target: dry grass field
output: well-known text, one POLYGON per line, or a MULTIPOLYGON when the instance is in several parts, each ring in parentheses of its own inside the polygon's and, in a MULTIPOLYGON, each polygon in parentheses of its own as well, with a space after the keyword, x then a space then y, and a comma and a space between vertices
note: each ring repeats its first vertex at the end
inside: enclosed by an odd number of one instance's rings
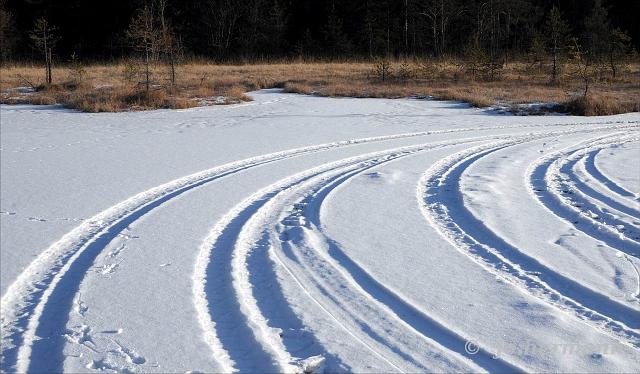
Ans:
POLYGON ((250 99, 243 93, 257 89, 279 87, 289 92, 327 96, 376 97, 394 98, 412 96, 431 96, 438 99, 462 100, 480 108, 497 104, 516 108, 519 104, 549 102, 560 104, 559 108, 575 114, 588 115, 601 115, 640 111, 640 63, 626 63, 614 80, 605 66, 594 72, 587 99, 582 97, 583 81, 573 73, 577 68, 565 63, 559 84, 549 84, 549 67, 520 62, 510 63, 498 71, 492 80, 483 79, 480 73, 471 73, 466 63, 451 60, 446 62, 432 61, 391 61, 390 74, 383 82, 376 70, 376 64, 371 62, 347 62, 341 63, 299 62, 235 65, 221 65, 202 62, 183 63, 177 66, 177 77, 175 85, 170 84, 167 66, 155 65, 151 70, 152 87, 148 93, 142 88, 140 65, 129 62, 106 65, 95 64, 80 68, 58 67, 53 70, 54 85, 45 86, 40 83, 44 80, 44 70, 41 66, 8 65, 0 68, 1 103, 29 103, 48 104, 59 103, 68 107, 90 112, 136 110, 159 108, 185 108, 203 105, 233 103, 250 99), (34 87, 36 92, 26 92, 15 87, 34 87))

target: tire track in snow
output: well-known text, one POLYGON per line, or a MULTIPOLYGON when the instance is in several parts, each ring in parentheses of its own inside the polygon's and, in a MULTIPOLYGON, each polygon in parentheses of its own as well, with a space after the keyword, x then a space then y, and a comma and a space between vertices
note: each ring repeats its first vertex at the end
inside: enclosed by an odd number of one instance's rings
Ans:
MULTIPOLYGON (((576 187, 580 189, 582 193, 619 212, 623 213, 632 218, 640 220, 640 204, 636 201, 625 199, 620 199, 615 196, 611 196, 606 193, 613 194, 611 190, 604 188, 607 192, 604 192, 598 187, 602 185, 597 181, 592 185, 590 185, 586 182, 595 180, 591 174, 590 174, 587 166, 589 158, 593 157, 594 151, 591 151, 576 161, 572 168, 572 172, 576 174, 574 180, 576 180, 576 187), (579 179, 580 175, 581 176, 588 181, 579 179)), ((600 151, 605 148, 602 148, 597 151, 600 151)))
POLYGON ((40 254, 18 277, 8 288, 1 301, 3 306, 0 315, 0 329, 2 333, 0 369, 4 371, 27 371, 31 362, 32 348, 42 349, 43 355, 35 355, 35 367, 51 367, 51 360, 56 361, 59 368, 62 360, 60 356, 62 347, 60 339, 51 339, 51 333, 62 333, 72 304, 73 296, 93 261, 103 248, 125 228, 155 208, 188 191, 213 181, 251 168, 302 155, 353 145, 431 135, 443 133, 482 130, 482 128, 460 129, 407 133, 356 139, 297 148, 254 157, 230 163, 183 177, 145 191, 121 202, 86 220, 40 254), (43 327, 38 330, 40 320, 48 309, 52 310, 43 327))
MULTIPOLYGON (((324 237, 318 229, 320 219, 314 220, 317 209, 328 193, 342 183, 374 167, 417 153, 413 152, 370 162, 355 170, 351 170, 329 177, 324 177, 319 181, 311 181, 297 188, 298 192, 288 190, 290 194, 308 196, 294 203, 283 201, 284 205, 293 205, 292 215, 285 215, 278 226, 285 227, 272 241, 281 245, 281 249, 273 252, 279 263, 284 264, 282 254, 290 258, 288 271, 297 279, 297 283, 315 287, 316 303, 325 304, 318 300, 318 296, 329 300, 333 307, 341 309, 343 318, 348 317, 355 321, 349 325, 358 326, 373 341, 377 341, 387 347, 392 347, 391 351, 404 361, 415 365, 413 370, 433 370, 421 363, 415 356, 428 356, 432 359, 446 364, 442 366, 451 370, 469 370, 469 364, 475 371, 482 371, 482 367, 512 372, 518 369, 495 360, 487 366, 482 354, 461 367, 460 360, 454 362, 446 358, 445 349, 427 336, 434 335, 439 337, 456 335, 444 327, 429 320, 428 329, 423 330, 423 336, 413 327, 397 315, 407 313, 408 308, 397 308, 399 296, 389 290, 383 294, 386 289, 367 274, 368 278, 363 281, 364 270, 344 267, 334 258, 335 246, 327 251, 316 247, 334 244, 328 238, 324 237), (421 344, 415 339, 428 341, 427 351, 420 350, 421 344), (300 264, 300 269, 293 275, 292 264, 300 264), (405 335, 407 329, 419 337, 409 337, 405 335), (302 230, 303 235, 289 233, 302 230), (413 348, 413 353, 403 351, 408 348, 413 348), (481 362, 482 366, 476 366, 475 362, 481 362), (424 335, 427 330, 432 330, 430 334, 424 335)), ((274 204, 270 215, 272 220, 282 208, 274 204)), ((458 353, 466 340, 459 340, 458 353)), ((433 146, 417 152, 429 151, 437 146, 433 146)), ((270 225, 267 220, 257 227, 270 225)), ((311 292, 307 291, 309 296, 313 298, 311 292)))
MULTIPOLYGON (((290 368, 290 363, 296 361, 288 355, 280 339, 261 314, 256 301, 252 299, 250 291, 251 285, 247 278, 249 273, 245 268, 235 272, 226 265, 228 261, 240 261, 232 253, 235 239, 242 231, 243 222, 251 219, 261 207, 281 192, 291 188, 299 182, 291 182, 288 177, 284 187, 278 183, 260 191, 250 197, 227 214, 216 225, 201 247, 194 275, 194 296, 202 329, 214 355, 224 361, 226 369, 233 370, 238 364, 238 357, 245 357, 235 351, 238 345, 237 336, 228 336, 227 331, 242 325, 247 320, 254 328, 245 330, 244 346, 257 344, 276 358, 274 362, 262 357, 262 365, 277 364, 283 372, 290 368), (218 315, 225 315, 230 308, 236 310, 234 321, 219 321, 218 315), (225 295, 217 295, 214 300, 208 300, 208 292, 215 295, 217 291, 224 288, 226 283, 225 295), (244 277, 242 286, 230 287, 229 283, 237 282, 244 277), (210 259, 217 253, 222 253, 221 260, 210 259), (230 271, 232 275, 220 280, 220 274, 228 274, 230 271), (218 281, 216 285, 209 284, 213 280, 218 281), (258 335, 253 334, 258 329, 258 335)), ((544 137, 588 131, 586 130, 569 130, 545 134, 538 137, 544 137)), ((308 172, 303 178, 299 174, 297 178, 309 179, 308 172)), ((332 164, 321 168, 336 167, 332 164)), ((248 359, 239 364, 244 365, 248 359)), ((314 174, 318 169, 313 169, 314 174)))
MULTIPOLYGON (((359 144, 448 133, 508 129, 514 129, 530 126, 517 126, 479 127, 406 133, 349 140, 304 147, 258 156, 224 165, 183 177, 140 193, 109 208, 84 222, 41 253, 10 286, 2 300, 3 307, 0 316, 2 337, 1 346, 2 355, 0 363, 0 370, 14 370, 18 367, 26 370, 30 361, 32 346, 36 340, 47 353, 44 358, 48 360, 54 344, 60 346, 60 342, 53 342, 49 339, 39 340, 35 329, 47 303, 57 285, 68 272, 63 288, 62 295, 55 294, 56 304, 51 306, 57 311, 51 314, 56 318, 48 318, 48 326, 38 333, 45 333, 44 337, 48 337, 52 331, 64 331, 64 325, 73 297, 67 291, 77 290, 92 261, 109 242, 122 230, 148 212, 185 192, 217 179, 257 166, 305 154, 359 144)), ((57 357, 58 365, 61 365, 61 358, 57 357)), ((47 365, 46 361, 35 365, 47 365)))
POLYGON ((539 136, 501 142, 464 151, 442 160, 427 170, 419 183, 417 190, 417 198, 424 216, 437 231, 457 249, 491 273, 507 281, 532 295, 577 317, 588 324, 630 346, 640 349, 640 333, 636 331, 640 322, 640 312, 630 308, 592 290, 554 271, 528 255, 519 251, 490 230, 465 207, 460 188, 460 177, 468 167, 488 154, 519 144, 542 138, 539 136))
MULTIPOLYGON (((475 371, 506 372, 523 372, 524 370, 499 358, 494 354, 482 348, 473 355, 465 351, 465 345, 470 339, 461 335, 429 315, 377 280, 347 255, 337 243, 321 232, 320 210, 327 197, 338 187, 352 178, 382 164, 378 163, 336 178, 317 187, 295 205, 301 207, 301 213, 295 209, 283 220, 283 224, 301 217, 309 221, 301 225, 309 240, 304 240, 294 235, 288 238, 297 247, 309 246, 308 250, 299 250, 295 254, 291 245, 287 245, 288 251, 282 252, 291 252, 292 262, 306 262, 304 269, 299 272, 299 276, 318 273, 305 270, 314 268, 325 269, 316 283, 335 288, 322 292, 328 295, 338 295, 342 293, 345 285, 351 285, 349 292, 362 295, 365 300, 352 296, 351 305, 343 305, 348 310, 358 310, 358 301, 365 305, 370 305, 374 312, 374 317, 366 316, 361 321, 372 321, 376 315, 383 316, 379 330, 384 331, 389 335, 398 334, 399 330, 405 330, 429 343, 432 351, 423 355, 444 363, 445 357, 441 356, 443 351, 461 358, 475 371)), ((408 337, 400 337, 398 341, 407 345, 420 347, 408 337)), ((455 369, 456 362, 447 364, 448 370, 469 370, 470 367, 455 369)), ((426 367, 422 370, 433 371, 433 368, 426 367)), ((397 160, 393 159, 384 163, 397 160)))
POLYGON ((575 145, 555 152, 538 160, 529 167, 528 178, 533 194, 540 203, 551 213, 572 225, 575 229, 602 242, 615 249, 640 259, 640 233, 627 225, 627 230, 620 230, 618 226, 625 226, 625 222, 619 220, 582 197, 574 180, 570 176, 566 176, 571 165, 571 158, 593 149, 599 149, 617 143, 636 140, 636 137, 617 137, 612 138, 606 137, 589 141, 577 150, 575 145))
POLYGON ((520 125, 514 126, 484 127, 400 134, 343 141, 293 149, 254 157, 213 168, 178 179, 142 192, 109 208, 84 222, 41 253, 9 287, 2 299, 3 308, 0 314, 2 338, 2 360, 0 367, 2 371, 26 370, 30 364, 34 342, 38 341, 47 348, 42 351, 50 352, 52 343, 49 339, 39 339, 39 333, 45 338, 51 338, 47 333, 58 331, 65 321, 73 299, 73 293, 78 287, 93 259, 111 240, 121 230, 148 212, 185 192, 217 179, 249 168, 300 155, 356 144, 456 132, 508 129, 516 129, 535 126, 520 125), (45 318, 48 328, 38 330, 39 321, 45 313, 50 315, 45 318), (61 290, 60 285, 70 286, 65 293, 61 290))
POLYGON ((558 173, 551 177, 557 180, 562 188, 560 198, 569 204, 574 210, 608 228, 611 233, 616 234, 619 238, 623 238, 629 240, 638 244, 640 250, 640 230, 629 222, 624 220, 625 216, 631 220, 640 219, 639 213, 632 208, 621 204, 597 192, 586 183, 579 178, 579 166, 581 165, 580 150, 573 155, 557 162, 558 168, 552 171, 558 173))
MULTIPOLYGON (((226 214, 216 225, 202 245, 194 276, 194 293, 196 304, 206 341, 210 343, 214 356, 225 362, 225 370, 254 371, 270 370, 274 364, 281 372, 305 370, 304 361, 290 355, 281 335, 284 326, 278 327, 270 326, 259 305, 255 291, 257 286, 251 282, 251 272, 248 265, 260 246, 263 252, 268 245, 263 232, 265 218, 273 218, 272 210, 277 209, 282 196, 295 192, 310 181, 320 180, 320 187, 334 179, 343 180, 345 175, 350 177, 382 163, 434 147, 424 145, 389 150, 341 160, 286 178, 255 193, 226 214), (247 356, 247 351, 256 352, 268 352, 272 360, 265 357, 247 356), (243 330, 243 336, 239 336, 238 329, 243 330), (230 310, 234 310, 233 317, 229 317, 230 310), (337 174, 333 178, 326 174, 337 174), (245 323, 252 328, 244 328, 245 323)), ((300 280, 281 260, 276 259, 304 290, 305 294, 351 336, 396 370, 402 370, 346 326, 314 296, 308 291, 300 280)), ((454 142, 446 142, 440 146, 461 144, 461 139, 454 142)), ((327 296, 339 289, 321 292, 327 296)), ((374 340, 384 340, 384 336, 378 335, 374 340)), ((366 325, 367 321, 362 319, 357 323, 366 325)), ((502 365, 510 369, 502 371, 513 371, 514 367, 502 365)), ((481 362, 483 354, 476 359, 481 362)), ((260 268, 254 265, 252 271, 260 268)), ((370 318, 376 318, 375 314, 371 314, 370 318)), ((465 346, 463 340, 459 347, 465 346)), ((412 359, 405 355, 403 359, 412 359)), ((497 360, 493 366, 499 366, 497 360)))
POLYGON ((621 186, 612 180, 603 173, 597 166, 596 159, 600 152, 606 148, 603 148, 594 153, 590 154, 586 161, 586 166, 587 172, 593 176, 597 180, 611 191, 616 194, 622 197, 634 199, 635 197, 637 202, 637 195, 621 186))
MULTIPOLYGON (((265 204, 279 193, 303 181, 344 165, 349 166, 349 161, 340 160, 285 179, 258 191, 231 210, 218 222, 202 245, 198 258, 194 275, 194 296, 205 339, 211 346, 214 356, 224 363, 225 371, 248 369, 241 365, 249 364, 251 360, 236 351, 238 336, 236 332, 231 336, 226 336, 224 325, 242 326, 250 318, 243 315, 241 302, 253 296, 246 294, 236 296, 237 288, 232 285, 238 282, 238 262, 231 252, 244 224, 265 204), (235 310, 235 320, 220 320, 219 314, 223 314, 225 310, 235 310), (235 262, 235 269, 230 268, 231 262, 235 262), (222 289, 224 294, 218 296, 222 289), (242 361, 237 360, 242 357, 242 361)), ((264 345, 256 339, 252 329, 244 329, 243 346, 258 346, 251 351, 266 350, 277 358, 273 363, 270 357, 258 357, 258 365, 274 365, 281 371, 295 370, 291 365, 295 360, 288 355, 283 345, 273 338, 274 333, 258 313, 253 316, 255 330, 261 331, 264 339, 270 341, 264 345)), ((266 369, 260 366, 251 369, 261 371, 266 369)))
MULTIPOLYGON (((352 145, 391 140, 450 133, 526 128, 534 125, 517 125, 511 126, 479 127, 406 133, 349 140, 292 149, 258 156, 230 163, 180 178, 142 192, 117 204, 86 220, 40 254, 18 277, 8 288, 1 301, 3 306, 0 312, 1 351, 0 370, 9 371, 19 368, 26 370, 29 365, 32 345, 39 337, 35 330, 52 293, 68 272, 64 284, 70 291, 77 290, 92 261, 109 242, 122 230, 153 209, 188 191, 217 179, 254 167, 297 156, 352 145)), ((57 317, 49 320, 49 327, 38 333, 47 333, 64 330, 64 322, 73 298, 69 293, 57 290, 65 295, 55 295, 56 304, 49 306, 57 310, 53 315, 57 317)), ((59 344, 48 340, 40 340, 39 344, 47 346, 46 350, 51 351, 51 344, 59 344)))
POLYGON ((624 258, 625 261, 629 263, 629 264, 633 269, 635 273, 636 277, 636 288, 635 293, 630 296, 634 297, 640 301, 640 271, 630 256, 623 254, 622 253, 620 257, 624 258))

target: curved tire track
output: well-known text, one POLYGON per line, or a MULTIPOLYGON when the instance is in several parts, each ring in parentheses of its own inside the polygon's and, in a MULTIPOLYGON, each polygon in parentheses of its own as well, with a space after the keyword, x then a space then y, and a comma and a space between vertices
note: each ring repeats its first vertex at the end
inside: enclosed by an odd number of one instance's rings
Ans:
POLYGON ((578 188, 567 174, 569 170, 567 164, 571 165, 570 158, 592 149, 596 149, 624 141, 619 136, 614 138, 606 137, 589 141, 580 149, 576 150, 574 146, 555 152, 541 159, 530 166, 528 179, 535 197, 548 211, 564 220, 583 233, 605 243, 609 246, 634 257, 640 258, 640 240, 636 239, 640 234, 631 228, 625 231, 618 230, 617 226, 626 224, 619 220, 590 202, 582 196, 578 188), (601 213, 597 214, 592 211, 601 213))
POLYGON ((59 358, 32 354, 34 348, 43 353, 50 353, 52 348, 60 348, 58 343, 47 339, 39 339, 40 335, 50 339, 50 332, 59 330, 64 327, 73 298, 73 294, 84 277, 87 267, 118 232, 155 208, 188 191, 220 178, 254 167, 305 154, 357 144, 430 135, 441 133, 518 128, 530 126, 502 126, 410 133, 350 140, 300 148, 268 154, 230 163, 187 176, 147 190, 109 208, 84 222, 41 253, 9 287, 2 299, 3 308, 0 314, 2 338, 2 360, 0 367, 3 371, 25 371, 31 368, 31 358, 35 359, 33 368, 59 358))
POLYGON ((460 178, 464 170, 487 154, 535 139, 535 138, 505 141, 461 152, 438 163, 425 172, 417 189, 417 197, 424 216, 454 247, 493 274, 499 276, 530 294, 575 316, 602 332, 609 334, 627 345, 640 348, 640 334, 636 330, 640 324, 640 312, 630 308, 592 290, 563 275, 556 272, 511 245, 490 230, 465 207, 460 188, 460 178))
MULTIPOLYGON (((226 367, 230 370, 236 367, 242 354, 228 350, 231 344, 229 339, 237 339, 237 335, 231 338, 218 335, 220 331, 230 330, 229 326, 222 326, 229 321, 220 320, 220 315, 224 315, 230 309, 234 309, 235 319, 230 326, 238 326, 246 322, 254 328, 246 330, 246 341, 259 347, 273 358, 273 364, 284 370, 290 369, 290 365, 297 360, 288 355, 279 333, 268 322, 259 309, 257 301, 251 291, 250 271, 246 267, 247 259, 254 248, 247 243, 247 237, 243 238, 244 244, 240 245, 240 254, 234 253, 234 244, 237 248, 236 238, 243 235, 244 222, 251 221, 267 205, 271 205, 277 196, 298 184, 314 176, 309 174, 325 172, 337 166, 331 164, 287 179, 260 191, 250 197, 227 214, 216 226, 202 245, 194 276, 194 294, 201 324, 205 335, 205 339, 210 343, 214 356, 226 358, 226 367), (220 299, 215 298, 215 303, 208 299, 208 292, 215 293, 226 286, 226 305, 220 307, 220 299), (210 258, 217 253, 224 253, 217 261, 210 258), (230 259, 233 265, 231 269, 226 265, 230 259), (215 285, 209 285, 210 281, 217 281, 215 285), (224 275, 222 280, 221 273, 231 275, 224 275), (291 178, 298 179, 292 182, 291 178)), ((587 131, 589 130, 569 130, 538 136, 539 138, 587 131)), ((264 242, 263 238, 255 232, 250 236, 256 243, 264 242)), ((287 271, 301 284, 297 276, 289 269, 287 271)), ((317 305, 321 306, 320 302, 313 300, 317 305)), ((331 292, 322 292, 327 296, 331 292)), ((279 259, 280 263, 284 266, 284 262, 279 259)), ((332 314, 324 308, 327 313, 332 314)))
MULTIPOLYGON (((256 286, 251 283, 250 272, 247 267, 251 260, 256 242, 264 246, 263 234, 257 228, 263 226, 256 223, 264 215, 264 211, 272 208, 284 192, 289 192, 297 186, 311 179, 326 178, 326 174, 334 173, 352 173, 351 169, 365 169, 372 166, 357 166, 368 161, 371 165, 404 156, 426 147, 422 145, 399 148, 382 152, 376 152, 333 162, 284 179, 257 192, 239 204, 222 218, 216 225, 201 246, 194 275, 194 296, 205 339, 211 347, 214 355, 224 361, 225 370, 237 370, 255 369, 262 371, 273 365, 280 371, 289 371, 299 369, 299 360, 290 356, 280 336, 280 329, 270 326, 260 310, 259 303, 252 291, 256 286), (238 346, 254 346, 253 352, 260 351, 268 353, 273 360, 262 358, 254 362, 262 363, 262 367, 245 367, 244 352, 238 352, 238 346), (243 336, 238 336, 237 328, 245 323, 253 328, 243 330, 243 336), (234 335, 228 334, 233 329, 234 335), (376 162, 375 157, 382 158, 376 162), (238 339, 244 343, 239 345, 238 339)), ((370 345, 358 338, 345 327, 348 333, 370 349, 370 345)), ((399 368, 374 350, 375 354, 400 371, 399 368)))
POLYGON ((601 148, 596 151, 591 151, 577 160, 571 165, 575 183, 577 188, 585 195, 609 207, 634 219, 640 220, 640 204, 636 201, 610 196, 614 192, 604 186, 604 190, 598 187, 602 184, 596 181, 596 186, 588 184, 586 181, 580 179, 579 176, 583 176, 583 179, 592 180, 596 179, 589 173, 588 160, 596 153, 605 148, 601 148))
MULTIPOLYGON (((305 270, 315 267, 329 267, 335 270, 324 275, 324 284, 330 283, 327 279, 340 278, 333 289, 324 292, 333 295, 340 294, 343 284, 351 285, 351 292, 363 294, 365 302, 377 306, 379 315, 388 315, 388 327, 379 327, 383 331, 396 331, 403 328, 441 350, 462 358, 476 370, 494 372, 522 372, 523 370, 499 358, 493 353, 481 348, 472 355, 465 351, 465 343, 472 339, 462 336, 405 299, 396 292, 378 281, 370 274, 347 255, 338 244, 321 231, 320 210, 326 198, 338 187, 352 178, 381 164, 377 164, 355 172, 341 176, 316 188, 309 196, 299 201, 296 205, 302 207, 302 216, 309 220, 303 227, 321 243, 312 247, 309 251, 300 251, 288 255, 307 264, 305 270)), ((298 213, 295 209, 293 215, 286 217, 284 222, 294 220, 298 213)), ((294 236, 291 240, 300 247, 305 245, 294 236)), ((356 310, 355 304, 345 307, 356 310)), ((366 322, 371 318, 361 318, 366 322)), ((311 272, 301 271, 303 275, 311 272)))
POLYGON ((107 209, 87 220, 42 252, 20 275, 9 287, 1 300, 3 308, 0 313, 2 357, 0 369, 4 371, 27 371, 30 367, 33 345, 38 340, 36 348, 42 351, 43 355, 35 355, 34 370, 39 367, 61 369, 60 349, 60 341, 51 337, 51 333, 63 332, 67 317, 72 304, 73 296, 91 263, 104 247, 122 230, 155 208, 186 192, 218 179, 258 166, 306 154, 360 144, 424 136, 442 133, 472 131, 477 129, 456 129, 450 130, 407 133, 342 141, 292 149, 254 157, 226 164, 180 178, 142 192, 107 209), (49 307, 57 311, 45 319, 47 325, 37 330, 42 316, 49 307), (44 337, 52 339, 39 339, 39 335, 44 337))
POLYGON ((588 173, 602 184, 607 187, 610 191, 620 196, 625 198, 629 198, 633 199, 637 195, 632 192, 619 185, 608 177, 598 168, 596 163, 596 159, 599 154, 604 148, 597 150, 599 151, 590 154, 586 160, 586 168, 588 173))

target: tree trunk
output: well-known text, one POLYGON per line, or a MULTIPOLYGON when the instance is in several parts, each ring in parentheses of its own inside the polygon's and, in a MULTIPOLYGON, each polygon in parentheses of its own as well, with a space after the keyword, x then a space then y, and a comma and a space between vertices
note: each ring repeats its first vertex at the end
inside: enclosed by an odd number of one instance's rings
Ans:
POLYGON ((369 58, 373 59, 373 32, 372 17, 370 12, 369 5, 368 1, 365 1, 365 5, 366 23, 368 38, 368 50, 369 58))
POLYGON ((47 40, 48 42, 48 37, 46 27, 45 25, 43 32, 44 53, 45 61, 45 79, 47 84, 51 84, 49 66, 49 50, 47 40))
POLYGON ((408 0, 405 0, 405 4, 404 25, 404 49, 405 57, 408 56, 408 0))
POLYGON ((172 87, 175 86, 176 77, 175 64, 175 60, 173 52, 173 50, 170 55, 170 59, 171 77, 172 87))
POLYGON ((434 57, 438 57, 438 45, 437 28, 437 24, 435 18, 434 18, 432 23, 433 43, 433 53, 434 57))
POLYGON ((369 36, 368 45, 369 57, 372 58, 373 58, 373 32, 371 24, 369 24, 369 36))
POLYGON ((443 55, 445 52, 445 22, 444 17, 445 19, 444 12, 444 0, 441 0, 440 19, 440 39, 441 37, 440 45, 440 55, 443 55))
POLYGON ((389 57, 390 53, 390 18, 389 1, 387 1, 386 18, 386 57, 389 57))
POLYGON ((552 81, 554 84, 557 83, 557 43, 555 39, 554 38, 553 55, 553 60, 552 77, 552 81))
POLYGON ((613 48, 611 48, 609 56, 611 71, 612 69, 612 78, 616 80, 617 70, 614 57, 614 52, 613 48))
POLYGON ((159 7, 160 19, 162 31, 162 47, 165 53, 169 54, 168 55, 170 67, 170 79, 172 88, 175 84, 175 65, 173 39, 169 32, 169 31, 165 17, 165 11, 167 3, 166 0, 161 0, 159 3, 159 7))
POLYGON ((584 77, 585 87, 584 92, 584 96, 586 99, 589 91, 589 79, 586 75, 586 72, 585 74, 585 79, 584 77))
POLYGON ((52 84, 52 50, 53 49, 49 48, 47 54, 47 84, 50 85, 52 84))
POLYGON ((582 77, 584 81, 584 92, 583 94, 584 98, 587 98, 589 91, 590 86, 589 67, 589 62, 586 58, 581 62, 583 63, 582 70, 582 77))
POLYGON ((150 88, 150 68, 149 63, 150 65, 149 57, 150 59, 149 53, 149 49, 147 48, 145 52, 145 86, 147 95, 149 94, 150 88))

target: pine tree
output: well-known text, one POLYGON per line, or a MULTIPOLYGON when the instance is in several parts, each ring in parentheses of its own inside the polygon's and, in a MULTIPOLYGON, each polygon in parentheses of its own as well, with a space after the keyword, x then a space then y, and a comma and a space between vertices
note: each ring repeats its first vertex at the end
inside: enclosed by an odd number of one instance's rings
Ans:
POLYGON ((301 38, 297 43, 295 47, 295 51, 298 56, 298 58, 302 59, 306 56, 313 55, 316 50, 316 44, 314 38, 312 37, 310 29, 306 29, 303 36, 301 38))
POLYGON ((552 59, 552 83, 558 83, 559 63, 559 57, 563 50, 566 43, 566 39, 569 31, 569 27, 563 19, 558 7, 553 6, 546 18, 544 27, 547 38, 547 43, 552 59))
POLYGON ((624 32, 618 28, 611 30, 609 38, 609 63, 612 73, 612 78, 616 79, 620 62, 624 57, 628 49, 628 45, 631 40, 629 36, 624 32))
POLYGON ((349 43, 347 38, 342 29, 343 26, 341 18, 339 17, 335 8, 335 4, 332 4, 332 6, 328 16, 326 24, 323 30, 327 46, 331 51, 332 57, 336 57, 340 53, 346 52, 349 48, 349 43))
POLYGON ((542 36, 538 34, 534 36, 531 42, 528 55, 531 62, 532 66, 537 65, 539 70, 542 70, 543 64, 547 57, 546 48, 546 42, 542 36))
POLYGON ((585 18, 584 23, 585 32, 584 37, 585 44, 586 49, 585 53, 591 58, 599 57, 606 54, 608 50, 610 35, 610 23, 608 17, 608 11, 602 4, 602 0, 595 0, 589 15, 585 18))
POLYGON ((48 21, 44 18, 39 18, 35 23, 32 31, 30 37, 37 49, 39 49, 43 54, 45 59, 46 79, 46 85, 52 85, 52 57, 54 48, 59 39, 56 35, 56 28, 50 25, 48 21))
POLYGON ((15 44, 15 28, 14 17, 12 13, 6 10, 4 0, 0 0, 0 61, 6 61, 11 57, 13 48, 15 44))

